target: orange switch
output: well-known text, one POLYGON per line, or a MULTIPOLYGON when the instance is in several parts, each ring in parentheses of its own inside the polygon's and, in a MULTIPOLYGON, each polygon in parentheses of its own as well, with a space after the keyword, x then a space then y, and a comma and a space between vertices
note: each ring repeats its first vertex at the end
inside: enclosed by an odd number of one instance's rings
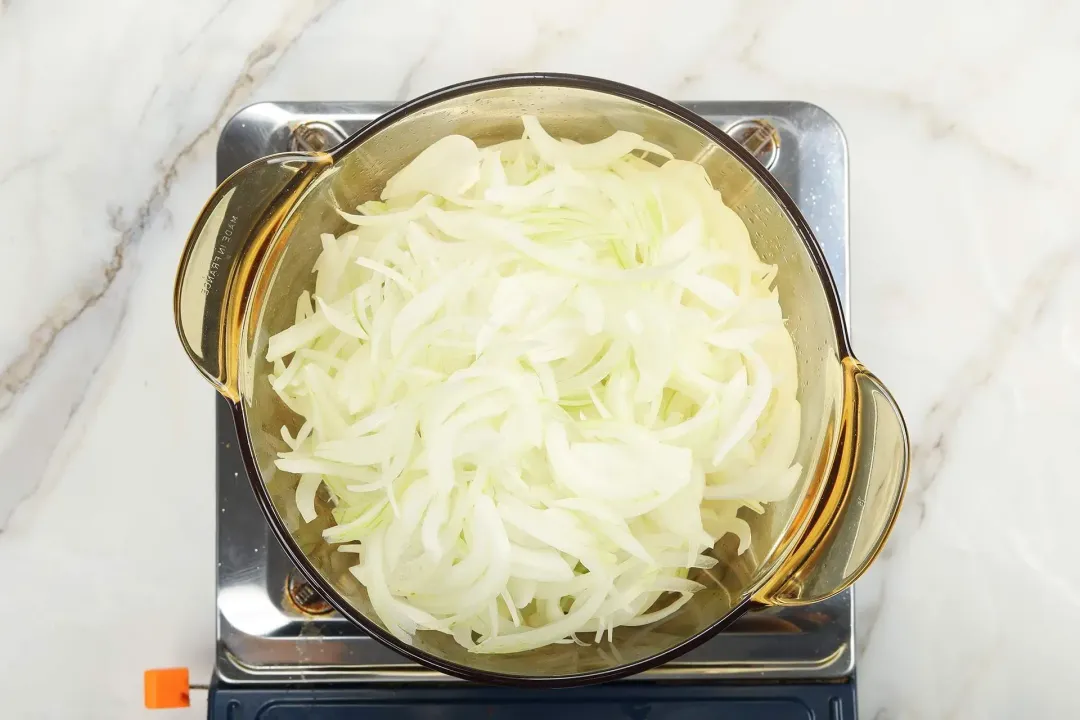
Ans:
POLYGON ((144 674, 144 703, 146 708, 151 709, 182 708, 190 706, 190 688, 188 667, 179 668, 164 668, 147 670, 144 674))

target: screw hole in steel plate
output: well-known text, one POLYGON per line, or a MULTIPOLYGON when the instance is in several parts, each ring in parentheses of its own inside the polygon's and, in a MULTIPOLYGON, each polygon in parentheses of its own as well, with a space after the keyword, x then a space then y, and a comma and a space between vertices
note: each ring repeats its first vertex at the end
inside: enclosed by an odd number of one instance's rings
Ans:
POLYGON ((761 119, 748 119, 738 121, 726 128, 725 132, 748 151, 765 169, 770 170, 774 167, 779 156, 781 139, 778 130, 768 121, 761 119))
POLYGON ((333 608, 311 585, 306 579, 291 572, 286 578, 286 596, 289 602, 300 612, 309 615, 324 615, 332 612, 333 608))
POLYGON ((324 121, 306 121, 296 125, 291 129, 290 148, 295 151, 316 152, 325 152, 336 146, 346 139, 347 135, 336 123, 324 121))

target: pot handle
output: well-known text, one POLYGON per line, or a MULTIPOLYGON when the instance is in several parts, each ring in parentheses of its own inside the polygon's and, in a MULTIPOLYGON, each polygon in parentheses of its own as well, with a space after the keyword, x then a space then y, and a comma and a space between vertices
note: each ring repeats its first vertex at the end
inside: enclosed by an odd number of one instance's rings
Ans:
POLYGON ((189 235, 181 257, 174 293, 174 316, 180 339, 190 359, 222 395, 236 403, 240 396, 238 384, 241 326, 256 276, 291 208, 321 170, 333 161, 324 153, 284 153, 264 157, 241 168, 220 185, 202 211, 189 235))
POLYGON ((852 357, 843 359, 844 399, 839 431, 839 445, 821 497, 814 509, 808 528, 789 557, 754 599, 768 605, 802 605, 826 599, 844 590, 862 575, 883 548, 900 509, 908 475, 910 448, 904 420, 892 396, 879 379, 852 357))

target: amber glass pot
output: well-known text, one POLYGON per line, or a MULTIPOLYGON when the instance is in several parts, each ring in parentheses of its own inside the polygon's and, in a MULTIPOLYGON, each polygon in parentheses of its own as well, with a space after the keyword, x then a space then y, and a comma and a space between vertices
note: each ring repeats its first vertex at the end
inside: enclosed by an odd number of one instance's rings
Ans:
POLYGON ((341 614, 408 658, 466 679, 521 685, 567 686, 624 676, 660 664, 710 638, 751 606, 807 604, 833 596, 856 580, 880 552, 898 513, 906 481, 910 448, 901 414, 889 392, 852 354, 835 286, 818 244, 795 204, 769 173, 723 132, 675 103, 633 88, 592 78, 543 74, 493 77, 448 87, 410 102, 377 119, 330 152, 275 154, 243 167, 218 188, 196 222, 181 258, 175 294, 176 324, 186 352, 214 387, 233 403, 234 417, 253 490, 274 532, 297 567, 341 614), (802 430, 796 460, 806 469, 792 495, 760 515, 747 513, 753 537, 751 549, 739 556, 730 537, 711 550, 721 563, 698 581, 707 585, 674 615, 652 626, 616 629, 612 640, 593 645, 560 644, 511 655, 469 654, 448 635, 421 630, 409 646, 384 630, 364 591, 348 571, 350 555, 336 552, 320 536, 331 520, 325 498, 318 500, 319 519, 304 525, 292 499, 298 477, 276 470, 273 460, 285 447, 279 432, 283 424, 294 432, 301 422, 274 394, 266 378, 272 369, 265 360, 268 337, 293 323, 297 297, 313 283, 312 266, 321 249, 319 234, 348 229, 334 209, 377 198, 387 179, 430 144, 449 133, 470 136, 481 146, 521 136, 521 114, 535 114, 551 134, 591 143, 619 130, 631 130, 704 167, 726 201, 744 221, 762 260, 779 266, 777 286, 798 359, 802 430))

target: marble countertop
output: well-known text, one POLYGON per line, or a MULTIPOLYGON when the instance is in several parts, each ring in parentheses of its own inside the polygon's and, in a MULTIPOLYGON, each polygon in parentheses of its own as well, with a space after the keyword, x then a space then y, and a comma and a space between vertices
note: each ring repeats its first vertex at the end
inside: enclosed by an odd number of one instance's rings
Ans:
MULTIPOLYGON (((818 103, 841 121, 851 146, 852 336, 861 358, 888 382, 908 416, 915 451, 909 498, 889 548, 858 588, 858 669, 861 713, 866 719, 1064 717, 1075 714, 1072 687, 1080 627, 1067 618, 1080 608, 1080 564, 1075 561, 1080 449, 1080 188, 1080 4, 1047 0, 993 4, 967 0, 860 3, 853 0, 670 0, 664 3, 557 0, 519 6, 497 1, 200 0, 77 2, 73 0, 0 0, 0 531, 0 717, 142 718, 141 673, 147 667, 187 665, 195 682, 210 675, 214 634, 214 498, 212 393, 183 355, 172 328, 171 295, 176 262, 189 225, 213 186, 216 135, 235 110, 256 100, 403 99, 454 81, 500 72, 545 69, 607 76, 677 99, 797 99, 818 103)), ((201 718, 205 700, 197 692, 192 710, 161 712, 159 717, 201 718)))

